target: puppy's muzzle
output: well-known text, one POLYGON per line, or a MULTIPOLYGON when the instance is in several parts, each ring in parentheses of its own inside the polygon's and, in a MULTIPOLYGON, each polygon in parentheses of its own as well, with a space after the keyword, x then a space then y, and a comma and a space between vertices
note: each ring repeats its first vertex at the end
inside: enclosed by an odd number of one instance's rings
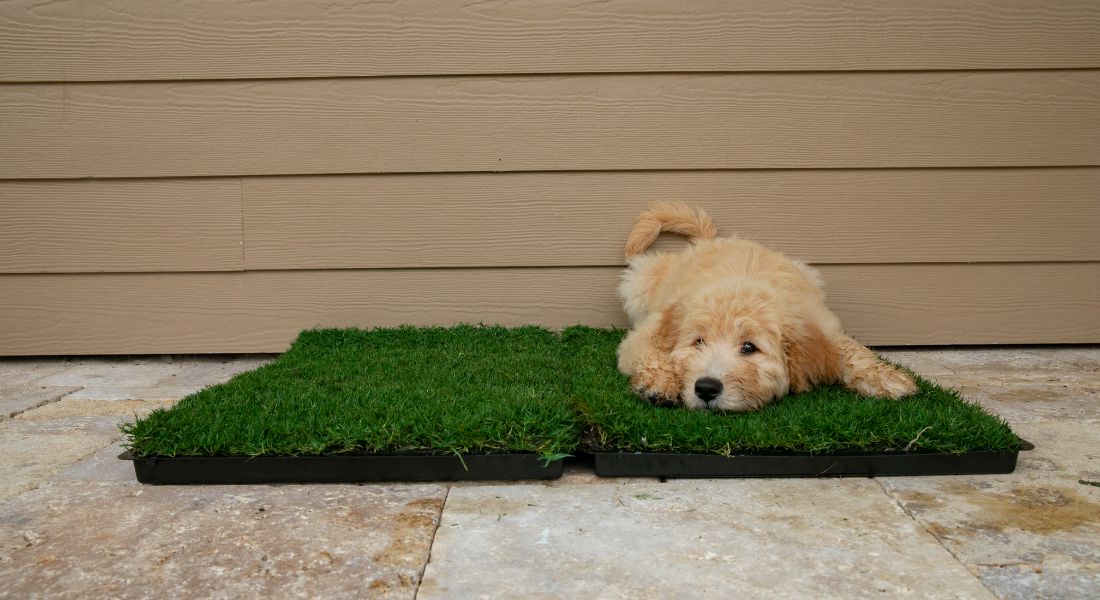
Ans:
POLYGON ((710 402, 719 396, 723 390, 723 386, 722 382, 714 378, 704 377, 696 380, 694 387, 695 394, 704 402, 710 402))

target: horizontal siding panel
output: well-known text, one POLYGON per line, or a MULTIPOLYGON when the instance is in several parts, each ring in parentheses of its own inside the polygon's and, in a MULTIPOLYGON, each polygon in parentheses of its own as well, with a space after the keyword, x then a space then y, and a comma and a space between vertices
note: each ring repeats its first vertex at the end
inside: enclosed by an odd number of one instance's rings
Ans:
MULTIPOLYGON (((685 199, 708 208, 723 234, 739 234, 816 263, 1100 261, 1100 201, 1100 168, 1064 169, 965 169, 939 170, 519 173, 179 179, 0 181, 0 273, 51 272, 203 271, 265 269, 563 266, 621 265, 621 247, 636 215, 652 200, 685 199)), ((676 238, 660 241, 657 247, 676 247, 676 238)))
POLYGON ((828 284, 829 304, 852 334, 866 343, 881 345, 910 344, 918 345, 1100 343, 1100 263, 1032 263, 1028 264, 880 265, 833 265, 820 268, 828 284))
POLYGON ((1098 165, 1100 156, 1100 70, 1009 72, 689 75, 685 74, 364 79, 91 84, 15 84, 0 86, 0 178, 124 177, 397 172, 742 168, 820 168, 1098 165))
POLYGON ((244 182, 246 256, 248 269, 452 267, 461 266, 562 266, 622 264, 622 246, 637 214, 652 200, 682 199, 705 207, 715 219, 722 234, 739 234, 814 263, 1100 261, 1100 168, 1018 169, 530 173, 246 178, 244 182))
POLYGON ((0 181, 0 272, 202 271, 243 270, 240 181, 236 179, 132 180, 0 181))
MULTIPOLYGON (((623 325, 623 315, 614 291, 620 268, 400 270, 269 271, 236 273, 0 275, 0 355, 128 353, 259 352, 283 351, 300 329, 318 326, 371 326, 465 322, 517 324, 534 322, 556 327, 575 323, 623 325)), ((992 264, 827 266, 822 269, 830 289, 830 302, 852 334, 869 344, 1039 343, 1100 342, 1100 263, 992 264)))
POLYGON ((1007 0, 914 2, 910 0, 856 0, 840 3, 830 0, 742 0, 563 2, 556 0, 470 2, 466 1, 342 2, 335 0, 266 0, 247 2, 216 0, 127 0, 71 1, 10 0, 0 4, 0 81, 259 78, 447 74, 680 71, 864 70, 1100 67, 1100 7, 1092 0, 1007 0))
POLYGON ((37 173, 62 172, 75 162, 71 154, 74 148, 68 137, 68 131, 65 125, 65 85, 36 84, 32 85, 0 85, 0 178, 19 177, 21 173, 37 173), (28 157, 27 162, 5 149, 18 146, 18 153, 28 157), (33 165, 33 161, 44 161, 48 164, 33 165))

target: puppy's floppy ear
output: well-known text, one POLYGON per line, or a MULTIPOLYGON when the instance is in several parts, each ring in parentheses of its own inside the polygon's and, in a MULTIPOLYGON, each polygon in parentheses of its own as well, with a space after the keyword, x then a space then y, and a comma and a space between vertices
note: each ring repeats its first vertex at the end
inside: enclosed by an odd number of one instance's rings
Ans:
POLYGON ((678 304, 674 303, 663 309, 660 315, 657 328, 653 335, 653 343, 660 350, 667 353, 672 351, 675 347, 681 333, 682 311, 678 304))
POLYGON ((796 393, 808 390, 817 384, 838 381, 839 353, 836 347, 814 323, 800 322, 792 324, 785 324, 782 330, 783 350, 785 355, 791 391, 796 393))

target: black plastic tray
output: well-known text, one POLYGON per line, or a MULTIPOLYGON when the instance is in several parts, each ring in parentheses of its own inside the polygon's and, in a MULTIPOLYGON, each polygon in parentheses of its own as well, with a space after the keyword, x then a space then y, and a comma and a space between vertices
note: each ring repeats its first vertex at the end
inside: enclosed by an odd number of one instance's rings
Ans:
POLYGON ((133 461, 137 481, 149 484, 246 484, 269 483, 340 483, 390 481, 516 480, 523 479, 551 479, 560 477, 563 472, 563 460, 554 461, 545 466, 545 461, 535 454, 504 454, 417 456, 354 455, 241 457, 235 456, 189 457, 135 457, 128 451, 119 455, 120 459, 133 461))
MULTIPOLYGON (((973 451, 961 454, 925 453, 810 454, 746 454, 726 456, 706 454, 634 453, 593 452, 595 474, 601 477, 727 478, 732 477, 807 477, 990 474, 1012 473, 1016 466, 1018 452, 973 451)), ((1022 450, 1034 449, 1031 444, 1023 441, 1022 450)))

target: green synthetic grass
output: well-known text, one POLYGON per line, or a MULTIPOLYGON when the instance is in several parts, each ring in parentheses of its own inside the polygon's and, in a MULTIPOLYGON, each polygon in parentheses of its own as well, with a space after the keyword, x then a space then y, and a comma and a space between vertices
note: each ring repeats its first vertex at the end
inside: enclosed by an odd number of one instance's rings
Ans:
POLYGON ((566 353, 573 368, 573 392, 575 405, 590 429, 585 449, 604 451, 694 453, 776 452, 827 453, 833 452, 922 451, 957 453, 973 450, 1019 450, 1020 442, 1004 421, 963 400, 955 391, 947 390, 918 378, 919 395, 900 401, 863 398, 838 386, 822 387, 807 393, 789 396, 756 412, 732 414, 719 414, 658 407, 643 402, 629 392, 626 379, 615 369, 615 350, 624 332, 573 326, 561 333, 566 353))
POLYGON ((452 454, 525 452, 552 459, 577 448, 580 429, 569 404, 561 360, 559 339, 550 331, 535 327, 516 328, 459 326, 452 328, 407 328, 371 330, 337 329, 304 331, 287 352, 270 364, 189 396, 170 409, 155 411, 123 429, 130 437, 130 451, 137 456, 380 454, 452 454))
POLYGON ((1020 441, 1001 420, 962 400, 957 394, 919 379, 921 395, 900 402, 863 398, 836 386, 789 397, 753 413, 717 414, 651 406, 629 393, 627 379, 615 369, 615 350, 624 332, 580 327, 567 328, 559 337, 546 329, 461 326, 451 328, 339 329, 305 331, 277 361, 190 396, 168 410, 158 410, 123 429, 135 456, 304 455, 333 454, 457 454, 526 452, 552 459, 577 451, 584 432, 586 450, 698 453, 770 452, 923 451, 1018 450, 1020 441))

